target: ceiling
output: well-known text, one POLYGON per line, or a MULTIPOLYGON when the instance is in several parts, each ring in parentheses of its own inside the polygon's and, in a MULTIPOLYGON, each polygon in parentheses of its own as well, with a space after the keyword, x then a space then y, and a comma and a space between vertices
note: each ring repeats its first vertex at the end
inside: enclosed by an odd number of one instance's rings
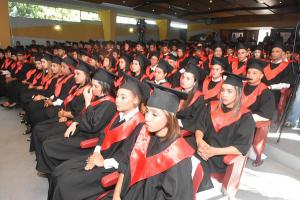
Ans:
POLYGON ((160 16, 168 16, 182 20, 193 21, 199 22, 205 20, 226 20, 226 18, 232 20, 252 17, 256 15, 256 17, 263 15, 272 15, 277 16, 299 12, 300 12, 300 0, 164 0, 166 1, 158 0, 82 0, 80 1, 102 4, 113 4, 128 7, 134 10, 156 15, 160 16))

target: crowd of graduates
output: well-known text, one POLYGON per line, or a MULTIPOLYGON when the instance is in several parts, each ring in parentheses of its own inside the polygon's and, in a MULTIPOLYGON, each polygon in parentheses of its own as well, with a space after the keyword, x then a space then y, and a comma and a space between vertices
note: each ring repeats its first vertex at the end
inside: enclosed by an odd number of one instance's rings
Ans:
MULTIPOLYGON (((226 155, 247 155, 252 145, 256 122, 272 120, 283 89, 293 88, 299 56, 292 54, 282 43, 276 42, 267 51, 258 45, 250 48, 245 43, 239 43, 233 46, 220 42, 204 45, 198 42, 163 41, 146 43, 126 41, 117 43, 110 41, 101 43, 91 40, 87 42, 68 42, 43 45, 17 46, 0 49, 0 94, 8 99, 0 105, 6 109, 21 108, 20 117, 27 130, 22 134, 29 134, 29 150, 36 154, 36 168, 38 175, 47 177, 49 182, 48 199, 60 200, 96 199, 100 196, 104 199, 146 200, 171 199, 185 200, 193 199, 193 188, 192 173, 195 163, 200 163, 204 177, 197 191, 204 191, 213 188, 210 173, 223 173, 227 168, 222 159, 226 155), (101 185, 102 178, 117 173, 117 183, 107 188, 101 185)), ((254 167, 262 164, 262 159, 253 160, 254 167)))

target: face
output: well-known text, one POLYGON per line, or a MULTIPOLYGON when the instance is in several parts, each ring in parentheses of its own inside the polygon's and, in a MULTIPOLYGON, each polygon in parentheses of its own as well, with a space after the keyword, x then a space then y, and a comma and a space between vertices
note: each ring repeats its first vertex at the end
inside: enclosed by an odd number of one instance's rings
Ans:
POLYGON ((117 52, 113 52, 112 55, 115 59, 118 59, 118 53, 117 52))
POLYGON ((47 60, 43 59, 41 59, 41 62, 43 69, 48 69, 48 64, 47 60))
POLYGON ((156 67, 155 72, 155 80, 158 81, 165 79, 165 78, 167 74, 168 73, 166 73, 160 68, 156 67))
POLYGON ((167 46, 163 46, 165 47, 162 47, 162 52, 165 54, 169 52, 169 48, 167 46))
POLYGON ((286 51, 286 57, 289 59, 291 59, 292 54, 291 51, 286 51))
POLYGON ((69 67, 66 63, 63 62, 62 65, 62 71, 61 71, 63 75, 67 75, 71 74, 71 71, 69 67))
POLYGON ((211 70, 212 76, 214 79, 219 78, 221 77, 223 72, 224 72, 223 68, 219 65, 212 65, 212 69, 211 70))
POLYGON ((263 78, 263 74, 260 70, 252 68, 251 68, 247 70, 247 78, 249 78, 252 80, 248 80, 248 83, 251 85, 256 85, 260 83, 262 78, 263 78))
POLYGON ((129 44, 127 43, 124 44, 124 48, 127 52, 129 49, 129 44))
POLYGON ((165 137, 167 132, 168 131, 159 131, 165 128, 167 128, 166 126, 167 122, 167 118, 164 112, 160 109, 152 107, 147 107, 147 111, 145 115, 145 122, 146 128, 150 131, 148 132, 156 133, 157 136, 161 137, 165 137), (161 133, 163 132, 164 134, 162 135, 161 133))
POLYGON ((72 57, 77 60, 78 58, 78 54, 75 50, 73 53, 72 51, 72 57))
POLYGON ((98 81, 93 79, 92 82, 92 91, 93 95, 99 97, 103 95, 101 83, 100 85, 98 81))
POLYGON ((278 60, 282 58, 283 54, 283 50, 280 48, 276 47, 272 49, 272 51, 271 56, 273 60, 278 60))
POLYGON ((137 60, 133 60, 132 66, 130 67, 132 67, 132 71, 135 73, 142 71, 141 70, 141 68, 138 61, 137 60))
POLYGON ((17 54, 17 60, 19 61, 23 61, 24 59, 24 58, 23 54, 17 54))
POLYGON ((168 63, 174 68, 176 67, 177 63, 177 62, 171 59, 168 59, 168 63))
POLYGON ((177 51, 177 55, 179 58, 183 57, 183 53, 184 54, 182 50, 183 49, 178 49, 177 51))
POLYGON ((42 64, 41 61, 35 61, 36 68, 39 70, 43 69, 42 68, 42 64))
POLYGON ((12 55, 11 58, 15 61, 17 61, 17 56, 16 55, 12 55))
POLYGON ((156 56, 152 56, 150 60, 151 65, 153 66, 157 65, 159 60, 156 56))
POLYGON ((0 52, 0 59, 3 59, 4 55, 4 53, 0 52))
POLYGON ((126 62, 122 57, 119 61, 119 67, 122 71, 123 70, 126 68, 126 62))
POLYGON ((55 74, 61 73, 61 67, 62 69, 61 65, 54 63, 51 64, 51 69, 54 75, 55 74))
POLYGON ((238 57, 239 61, 244 61, 246 58, 248 54, 246 49, 239 49, 238 52, 238 57))
POLYGON ((155 51, 156 49, 154 45, 150 45, 150 51, 155 51))
MULTIPOLYGON (((106 67, 108 67, 110 63, 109 59, 108 58, 104 58, 103 62, 103 66, 106 67)), ((121 58, 120 61, 121 63, 121 58)))
POLYGON ((255 50, 254 52, 254 56, 256 59, 260 59, 261 57, 262 51, 260 50, 255 50))
POLYGON ((227 55, 232 55, 233 53, 233 49, 227 49, 227 55))
POLYGON ((121 88, 120 88, 117 93, 116 98, 116 102, 117 110, 120 112, 125 112, 125 113, 130 111, 134 109, 138 106, 139 101, 135 94, 131 91, 127 89, 121 88))
POLYGON ((89 64, 95 67, 95 66, 99 65, 98 64, 96 60, 91 58, 90 60, 89 58, 89 64))
POLYGON ((142 51, 143 49, 141 45, 139 44, 136 45, 136 50, 138 51, 142 51))
POLYGON ((81 55, 81 57, 82 61, 87 62, 89 58, 89 57, 85 55, 81 55))
POLYGON ((221 57, 223 54, 223 52, 221 48, 216 48, 214 51, 214 56, 217 57, 221 57))
POLYGON ((58 53, 59 57, 63 57, 65 55, 65 51, 62 49, 58 49, 58 53))
POLYGON ((223 84, 220 92, 220 97, 222 102, 226 107, 231 108, 232 108, 236 99, 237 95, 236 89, 232 85, 228 84, 223 84))
POLYGON ((75 70, 75 74, 74 79, 75 79, 75 83, 78 84, 82 85, 85 84, 87 76, 86 78, 86 76, 85 72, 84 72, 80 70, 75 70))
POLYGON ((196 82, 194 75, 192 73, 188 72, 184 72, 181 76, 180 81, 180 86, 185 90, 189 92, 194 86, 195 84, 195 80, 196 82))

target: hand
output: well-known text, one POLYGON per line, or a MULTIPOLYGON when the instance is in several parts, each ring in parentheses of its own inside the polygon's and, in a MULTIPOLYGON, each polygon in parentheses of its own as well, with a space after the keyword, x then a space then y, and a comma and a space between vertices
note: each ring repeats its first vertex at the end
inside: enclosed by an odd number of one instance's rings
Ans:
POLYGON ((216 155, 217 155, 217 148, 210 146, 206 144, 201 145, 203 146, 198 147, 198 153, 201 157, 203 159, 206 161, 210 158, 216 155))
POLYGON ((196 141, 197 145, 197 152, 200 156, 202 159, 206 160, 209 158, 205 157, 204 151, 211 147, 202 139, 199 139, 196 141))
POLYGON ((92 170, 96 165, 95 166, 94 161, 96 157, 100 157, 104 160, 101 154, 96 152, 94 152, 91 156, 90 155, 86 161, 87 165, 86 163, 85 170, 89 171, 87 170, 92 170))
POLYGON ((30 89, 34 88, 35 87, 31 84, 27 87, 30 89))
POLYGON ((92 88, 90 87, 88 87, 84 89, 83 95, 86 103, 90 103, 92 99, 93 95, 92 92, 92 88))
POLYGON ((34 101, 39 101, 45 98, 44 96, 40 95, 36 95, 33 100, 34 101))
POLYGON ((42 86, 37 86, 36 89, 39 90, 43 90, 44 87, 42 86))
POLYGON ((27 82, 28 81, 24 80, 23 79, 22 84, 27 84, 27 82))
POLYGON ((67 117, 60 117, 59 120, 60 123, 62 123, 67 121, 67 117))
POLYGON ((113 195, 113 199, 111 200, 121 200, 121 197, 118 195, 113 195))
POLYGON ((58 116, 59 118, 64 117, 64 115, 65 111, 63 109, 58 112, 58 116))
POLYGON ((75 122, 73 122, 68 128, 65 132, 64 135, 65 138, 68 138, 73 135, 76 130, 76 127, 77 123, 75 122))
POLYGON ((94 157, 93 164, 98 167, 103 167, 104 165, 104 159, 101 154, 98 154, 94 157))
POLYGON ((46 107, 46 108, 53 105, 53 103, 51 99, 48 99, 44 101, 44 107, 46 107))

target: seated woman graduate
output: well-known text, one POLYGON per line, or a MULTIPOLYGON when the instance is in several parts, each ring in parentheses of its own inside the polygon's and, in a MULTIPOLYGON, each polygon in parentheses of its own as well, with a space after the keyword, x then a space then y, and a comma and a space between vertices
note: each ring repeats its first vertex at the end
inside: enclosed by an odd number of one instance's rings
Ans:
POLYGON ((202 86, 202 90, 204 97, 205 101, 208 102, 214 100, 218 100, 219 98, 220 91, 223 80, 222 75, 223 73, 226 69, 226 62, 227 62, 224 58, 214 57, 211 62, 210 75, 211 76, 206 77, 204 81, 202 86))
POLYGON ((141 101, 146 101, 150 93, 150 87, 145 83, 141 82, 136 79, 126 75, 126 81, 117 92, 116 100, 116 104, 118 112, 113 118, 102 134, 100 134, 98 145, 96 147, 93 154, 72 159, 65 162, 58 166, 53 172, 50 178, 48 198, 57 200, 62 199, 96 199, 101 194, 109 189, 101 187, 100 182, 101 178, 109 173, 117 171, 118 163, 130 152, 134 144, 135 139, 140 132, 144 122, 144 116, 139 110, 139 105, 141 101))
POLYGON ((242 89, 243 85, 242 81, 247 79, 230 73, 225 73, 227 77, 225 81, 223 82, 220 93, 220 101, 211 101, 207 108, 200 113, 195 134, 195 139, 197 151, 196 156, 200 159, 204 172, 203 180, 198 190, 206 190, 213 187, 210 177, 210 173, 224 173, 226 170, 226 166, 223 161, 224 155, 231 154, 247 154, 252 144, 255 128, 255 124, 251 112, 242 105, 242 89))
POLYGON ((24 107, 25 113, 26 111, 26 116, 25 120, 30 124, 32 128, 38 123, 57 116, 57 114, 64 100, 69 93, 70 89, 75 85, 74 76, 74 70, 76 65, 78 64, 76 60, 73 59, 69 56, 68 56, 61 60, 58 56, 54 61, 51 66, 51 70, 53 74, 51 82, 47 88, 47 89, 42 91, 38 94, 34 95, 33 99, 28 105, 24 107))
POLYGON ((198 91, 198 83, 199 77, 201 73, 201 69, 193 63, 189 63, 180 78, 180 87, 175 88, 178 90, 183 91, 188 93, 188 98, 185 100, 181 100, 178 109, 176 116, 178 118, 179 126, 184 129, 187 130, 194 130, 192 126, 195 126, 195 121, 193 120, 197 120, 197 116, 198 110, 202 110, 205 105, 204 98, 203 100, 203 95, 199 89, 198 91))
POLYGON ((42 144, 46 139, 59 135, 67 130, 68 126, 72 121, 74 119, 80 115, 84 107, 84 101, 83 92, 85 88, 89 87, 90 81, 89 68, 88 63, 80 62, 75 71, 75 79, 76 85, 69 91, 69 95, 65 99, 63 105, 64 106, 57 114, 57 116, 44 121, 38 123, 33 129, 31 136, 31 145, 30 150, 33 151, 34 149, 36 154, 38 163, 39 163, 39 159, 43 159, 40 157, 42 144))
POLYGON ((146 79, 147 79, 147 75, 145 73, 146 68, 150 63, 146 56, 140 53, 139 52, 133 60, 131 67, 132 76, 137 79, 142 81, 146 79))
POLYGON ((43 158, 39 164, 39 170, 49 174, 53 171, 55 167, 65 161, 75 157, 88 154, 92 152, 92 149, 80 149, 80 141, 97 137, 100 132, 101 134, 116 112, 115 100, 112 87, 116 76, 113 74, 101 68, 95 74, 92 80, 92 88, 85 88, 83 93, 85 102, 85 107, 81 115, 74 119, 73 122, 63 134, 63 132, 56 138, 46 140, 43 144, 42 149, 42 156, 43 158))
POLYGON ((155 73, 153 82, 156 84, 161 85, 168 87, 172 87, 171 82, 170 84, 167 80, 167 76, 173 69, 171 65, 166 61, 164 59, 160 59, 156 68, 155 69, 155 73))
POLYGON ((177 112, 180 99, 187 99, 187 93, 169 88, 165 88, 161 91, 161 87, 154 85, 154 91, 147 103, 147 111, 145 115, 145 126, 142 130, 137 139, 130 154, 129 159, 119 163, 119 167, 120 175, 113 194, 108 194, 102 199, 127 200, 156 200, 160 199, 185 200, 193 200, 192 163, 191 158, 195 151, 181 136, 175 113, 177 112))

